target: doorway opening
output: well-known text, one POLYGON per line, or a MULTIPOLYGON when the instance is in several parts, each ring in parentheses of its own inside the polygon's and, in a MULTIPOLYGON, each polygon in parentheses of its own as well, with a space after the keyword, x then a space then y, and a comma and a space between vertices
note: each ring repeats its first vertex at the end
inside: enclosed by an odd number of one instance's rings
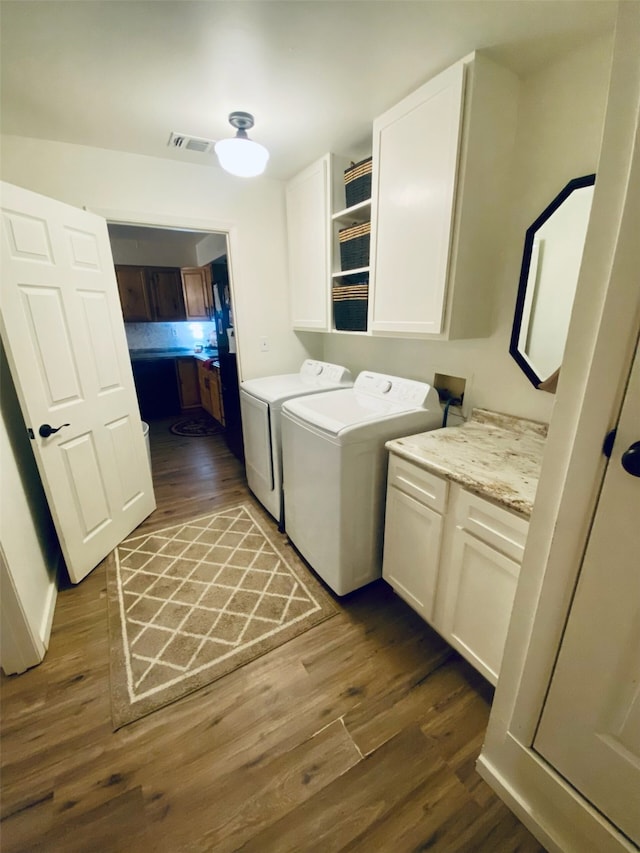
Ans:
POLYGON ((239 459, 243 457, 237 356, 231 285, 228 233, 174 227, 108 222, 108 229, 136 390, 142 419, 148 423, 160 418, 189 416, 213 419, 223 432, 229 448, 239 459))

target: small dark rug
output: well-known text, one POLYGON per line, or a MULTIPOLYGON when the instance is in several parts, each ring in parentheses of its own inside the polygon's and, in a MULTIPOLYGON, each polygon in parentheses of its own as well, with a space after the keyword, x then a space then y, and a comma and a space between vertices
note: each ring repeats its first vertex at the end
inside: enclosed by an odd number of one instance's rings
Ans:
POLYGON ((177 435, 189 437, 198 436, 211 436, 220 433, 222 429, 221 425, 213 418, 205 416, 183 418, 170 426, 170 432, 177 435))

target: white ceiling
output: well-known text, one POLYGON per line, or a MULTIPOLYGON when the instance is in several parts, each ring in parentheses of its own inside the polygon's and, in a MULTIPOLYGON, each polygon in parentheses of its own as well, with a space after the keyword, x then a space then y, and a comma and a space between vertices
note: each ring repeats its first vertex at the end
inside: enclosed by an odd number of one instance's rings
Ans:
POLYGON ((226 118, 233 109, 253 112, 256 123, 250 135, 272 151, 266 175, 284 180, 327 151, 350 154, 370 138, 372 119, 430 77, 474 49, 487 48, 492 56, 523 76, 585 41, 613 28, 616 8, 614 0, 384 0, 332 0, 323 3, 310 0, 229 0, 82 0, 1 0, 2 132, 190 161, 217 168, 215 155, 171 150, 166 146, 171 131, 215 139, 232 134, 226 118))

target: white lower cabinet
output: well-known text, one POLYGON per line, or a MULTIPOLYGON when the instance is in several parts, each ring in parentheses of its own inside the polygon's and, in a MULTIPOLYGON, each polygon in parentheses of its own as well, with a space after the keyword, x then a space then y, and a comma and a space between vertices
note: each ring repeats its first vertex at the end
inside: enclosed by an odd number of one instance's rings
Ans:
POLYGON ((383 569, 383 576, 398 594, 493 684, 497 682, 528 526, 528 520, 466 490, 461 486, 434 475, 392 453, 389 464, 383 569))
POLYGON ((435 602, 435 593, 442 535, 443 517, 408 495, 396 488, 390 488, 387 494, 383 575, 397 593, 427 621, 432 621, 435 602))

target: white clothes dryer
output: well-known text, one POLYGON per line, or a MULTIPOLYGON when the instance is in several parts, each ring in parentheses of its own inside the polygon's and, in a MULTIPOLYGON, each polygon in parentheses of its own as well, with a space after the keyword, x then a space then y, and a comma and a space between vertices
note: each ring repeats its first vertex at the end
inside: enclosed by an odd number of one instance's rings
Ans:
POLYGON ((387 468, 385 441, 441 427, 442 413, 437 392, 428 384, 387 375, 364 371, 358 375, 352 388, 332 391, 286 402, 282 411, 283 468, 286 529, 289 538, 315 571, 339 595, 343 595, 381 576, 387 468))
POLYGON ((309 359, 303 362, 298 373, 276 375, 243 381, 240 387, 240 399, 246 473, 250 489, 261 503, 281 525, 283 520, 282 499, 282 454, 280 432, 281 405, 286 401, 297 397, 349 386, 353 384, 351 373, 346 367, 309 359))

